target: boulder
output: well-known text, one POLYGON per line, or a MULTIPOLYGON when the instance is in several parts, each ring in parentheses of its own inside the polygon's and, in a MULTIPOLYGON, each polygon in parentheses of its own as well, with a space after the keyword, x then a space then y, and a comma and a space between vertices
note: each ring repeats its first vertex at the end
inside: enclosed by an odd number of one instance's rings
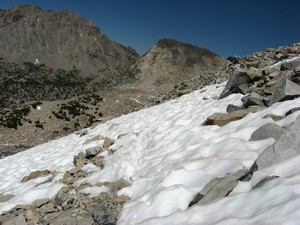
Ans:
POLYGON ((284 129, 278 125, 273 123, 269 123, 269 124, 264 125, 260 127, 252 133, 250 140, 251 141, 256 141, 271 138, 275 138, 273 139, 277 140, 280 138, 284 131, 284 129))
POLYGON ((270 101, 269 105, 271 105, 277 102, 289 100, 291 100, 295 98, 300 96, 300 86, 297 84, 283 77, 281 77, 277 79, 276 90, 270 101))
POLYGON ((226 112, 227 110, 227 113, 230 113, 236 111, 244 109, 242 108, 244 107, 237 106, 230 104, 227 106, 226 112))
POLYGON ((208 117, 204 123, 204 125, 214 125, 223 126, 233 121, 235 121, 241 119, 251 112, 256 112, 261 110, 261 107, 259 106, 250 106, 249 108, 242 110, 235 111, 230 113, 215 113, 208 117))
POLYGON ((258 170, 262 170, 263 169, 279 163, 294 157, 300 154, 300 140, 299 136, 300 130, 300 116, 298 116, 298 117, 293 125, 288 128, 287 129, 285 133, 281 135, 281 136, 276 143, 264 150, 259 156, 256 161, 257 167, 258 165, 258 170))
POLYGON ((87 162, 86 156, 85 153, 81 152, 79 153, 78 154, 74 156, 74 158, 73 162, 75 166, 79 168, 86 164, 87 162))
POLYGON ((236 74, 232 75, 226 85, 220 97, 220 98, 224 98, 233 93, 239 93, 246 94, 250 84, 250 79, 247 73, 247 72, 241 70, 241 71, 236 74))
POLYGON ((283 62, 281 65, 280 70, 283 71, 289 70, 293 70, 297 67, 300 66, 300 59, 296 59, 288 62, 283 62))
POLYGON ((3 223, 3 225, 27 225, 26 219, 25 218, 23 214, 22 213, 18 215, 19 216, 13 218, 13 219, 3 223))
POLYGON ((86 158, 90 158, 96 156, 100 151, 100 147, 91 147, 90 149, 89 147, 86 151, 86 158))
POLYGON ((265 107, 264 103, 263 102, 263 98, 264 100, 263 96, 259 95, 258 93, 252 92, 251 94, 246 96, 241 99, 241 100, 244 104, 244 107, 247 108, 250 106, 257 105, 263 108, 264 107, 265 107))
POLYGON ((220 198, 227 196, 234 188, 238 183, 238 180, 246 174, 246 170, 243 169, 233 174, 228 175, 224 177, 218 178, 215 179, 205 186, 194 198, 192 202, 191 202, 189 206, 191 206, 195 204, 200 205, 202 205, 220 198))
POLYGON ((66 203, 72 199, 70 193, 66 193, 64 189, 65 188, 61 189, 55 197, 55 202, 59 205, 64 205, 62 204, 66 203))
POLYGON ((117 215, 115 215, 111 205, 103 203, 104 204, 98 205, 93 209, 92 216, 95 222, 100 225, 104 224, 111 225, 116 224, 118 217, 117 219, 117 215))

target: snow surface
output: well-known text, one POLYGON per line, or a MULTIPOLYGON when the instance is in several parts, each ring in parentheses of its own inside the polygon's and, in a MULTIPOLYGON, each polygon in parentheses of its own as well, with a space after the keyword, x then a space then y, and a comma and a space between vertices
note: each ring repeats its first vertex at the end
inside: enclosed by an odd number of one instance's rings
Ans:
POLYGON ((131 186, 122 189, 117 193, 127 195, 132 199, 124 205, 118 224, 247 224, 266 222, 268 224, 297 224, 300 219, 300 157, 296 157, 288 161, 255 173, 253 180, 239 184, 229 196, 218 201, 200 206, 187 207, 194 196, 207 184, 214 179, 245 168, 249 169, 262 151, 274 142, 273 139, 251 142, 249 140, 252 132, 262 125, 269 123, 275 123, 281 126, 288 126, 294 122, 300 112, 296 112, 279 121, 274 121, 268 115, 284 115, 289 110, 296 107, 300 107, 300 98, 275 104, 268 108, 259 112, 249 114, 241 120, 232 122, 222 127, 202 125, 206 118, 215 112, 226 112, 227 104, 242 105, 241 99, 244 95, 234 94, 220 100, 215 100, 223 90, 225 83, 206 87, 200 90, 163 104, 116 118, 89 130, 89 134, 82 136, 72 134, 0 160, 0 194, 12 194, 16 196, 6 202, 0 203, 0 213, 9 210, 18 204, 28 204, 37 199, 54 196, 63 185, 58 180, 62 178, 64 171, 74 168, 73 161, 74 155, 89 148, 102 145, 103 141, 89 141, 94 137, 100 135, 116 140, 111 148, 117 151, 112 155, 105 155, 105 166, 102 170, 90 164, 84 166, 82 170, 92 172, 90 176, 80 180, 75 185, 88 183, 93 186, 83 191, 87 194, 98 194, 102 191, 108 191, 95 185, 99 182, 112 182, 124 179, 130 182, 131 186), (56 171, 55 176, 47 180, 35 179, 22 184, 20 180, 32 171, 45 169, 56 171), (252 190, 252 187, 267 175, 276 175, 281 177, 269 182, 261 188, 252 190))

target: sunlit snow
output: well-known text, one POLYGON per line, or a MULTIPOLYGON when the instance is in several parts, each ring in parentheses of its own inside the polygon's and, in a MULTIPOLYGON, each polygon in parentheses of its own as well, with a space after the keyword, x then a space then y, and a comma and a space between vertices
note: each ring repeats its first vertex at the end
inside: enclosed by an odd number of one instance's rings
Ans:
MULTIPOLYGON (((102 145, 104 141, 85 142, 98 135, 111 138, 116 142, 110 147, 117 151, 112 155, 105 155, 106 164, 102 170, 91 164, 84 166, 83 170, 93 173, 89 176, 76 182, 77 187, 85 182, 94 185, 99 182, 112 182, 121 179, 127 180, 131 185, 118 191, 119 195, 127 195, 131 200, 125 204, 118 222, 120 224, 249 224, 265 221, 270 224, 277 223, 296 224, 300 219, 300 202, 299 198, 300 176, 300 158, 296 157, 291 160, 263 170, 253 176, 253 181, 240 183, 229 196, 218 201, 205 205, 187 208, 194 196, 207 184, 214 179, 240 170, 245 168, 249 169, 262 151, 274 142, 273 138, 254 142, 249 141, 252 132, 262 125, 269 123, 275 123, 281 126, 288 126, 294 122, 300 112, 296 112, 276 122, 266 115, 283 115, 292 108, 300 107, 300 98, 294 100, 277 103, 266 109, 256 113, 250 113, 245 118, 228 124, 222 127, 202 125, 206 118, 215 112, 226 112, 227 104, 242 105, 241 99, 244 95, 238 94, 233 94, 222 100, 215 100, 223 90, 225 83, 206 87, 200 90, 160 105, 116 118, 89 130, 88 134, 84 136, 73 134, 50 142, 0 160, 0 194, 12 194, 17 196, 6 202, 0 204, 0 212, 6 211, 18 204, 28 204, 36 199, 54 196, 63 185, 59 181, 65 171, 74 167, 73 162, 74 155, 91 147, 102 145), (21 179, 32 171, 45 169, 56 171, 54 179, 46 183, 36 184, 36 180, 20 183, 21 179), (261 188, 251 190, 254 180, 258 182, 267 175, 276 175, 281 177, 271 181, 261 188)), ((95 195, 107 190, 103 187, 94 186, 82 191, 86 194, 95 195)))

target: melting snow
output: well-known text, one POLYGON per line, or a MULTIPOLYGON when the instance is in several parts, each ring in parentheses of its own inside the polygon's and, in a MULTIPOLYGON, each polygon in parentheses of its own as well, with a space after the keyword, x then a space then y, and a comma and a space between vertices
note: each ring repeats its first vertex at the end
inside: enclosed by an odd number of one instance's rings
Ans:
MULTIPOLYGON (((116 142, 110 147, 116 151, 112 156, 105 155, 105 167, 101 170, 88 163, 82 170, 89 171, 95 171, 88 177, 80 180, 75 184, 89 183, 93 185, 99 182, 111 182, 124 179, 130 182, 131 186, 122 189, 117 193, 128 195, 131 200, 125 204, 118 223, 124 224, 250 224, 265 221, 270 224, 277 223, 297 224, 300 219, 300 202, 299 198, 300 176, 300 156, 260 172, 269 175, 277 175, 281 178, 273 180, 261 188, 251 190, 252 184, 248 182, 239 183, 231 195, 221 200, 206 205, 187 207, 198 191, 215 178, 224 176, 229 173, 233 173, 243 168, 250 168, 260 153, 275 141, 271 139, 253 142, 248 141, 251 135, 258 127, 271 122, 275 123, 270 117, 264 117, 271 114, 284 115, 289 110, 296 107, 300 107, 300 98, 290 101, 277 103, 262 111, 255 113, 251 113, 241 120, 232 122, 223 127, 213 126, 201 126, 206 118, 215 112, 225 112, 228 104, 241 105, 242 94, 234 94, 220 100, 214 100, 223 90, 225 83, 218 85, 213 85, 163 104, 116 118, 89 130, 87 135, 80 137, 74 134, 50 142, 0 160, 0 194, 12 194, 16 196, 5 203, 0 203, 0 212, 8 210, 19 204, 28 204, 36 199, 54 196, 63 185, 59 181, 65 171, 72 168, 74 155, 88 148, 101 145, 103 142, 96 141, 83 144, 88 140, 98 135, 111 138, 116 142), (35 180, 21 183, 21 179, 32 171, 46 169, 57 172, 52 181, 36 186, 35 180)), ((276 123, 281 126, 287 126, 294 122, 300 112, 297 112, 276 123)), ((103 187, 93 186, 85 190, 80 190, 87 194, 96 195, 107 190, 103 187)), ((256 178, 259 182, 259 173, 256 178)))

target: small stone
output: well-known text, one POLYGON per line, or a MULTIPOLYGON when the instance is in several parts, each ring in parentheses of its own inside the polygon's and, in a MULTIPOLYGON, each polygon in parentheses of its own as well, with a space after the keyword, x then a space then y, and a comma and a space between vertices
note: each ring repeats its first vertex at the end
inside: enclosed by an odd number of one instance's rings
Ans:
POLYGON ((23 183, 33 179, 37 179, 36 178, 48 175, 52 172, 48 170, 43 170, 41 171, 35 171, 31 172, 29 176, 26 176, 21 179, 22 184, 23 183))
POLYGON ((35 208, 39 208, 43 205, 48 203, 50 200, 51 199, 46 198, 44 199, 39 199, 34 201, 31 205, 31 206, 35 208))
POLYGON ((35 218, 38 212, 35 210, 37 209, 35 209, 31 207, 31 208, 26 209, 25 211, 25 215, 27 219, 31 220, 35 218))
POLYGON ((229 104, 227 107, 226 112, 227 110, 227 114, 228 113, 236 111, 241 110, 244 108, 240 106, 234 106, 236 105, 229 104))
POLYGON ((50 204, 46 204, 41 207, 40 206, 39 212, 42 214, 48 214, 54 212, 58 211, 57 210, 54 206, 53 203, 48 203, 50 204))
POLYGON ((100 225, 105 224, 116 224, 117 220, 117 216, 113 214, 113 211, 109 208, 111 207, 103 205, 99 205, 95 207, 92 213, 92 216, 95 222, 100 225))
POLYGON ((108 148, 115 143, 114 142, 114 141, 107 137, 106 137, 104 141, 103 146, 104 148, 108 148))
POLYGON ((88 134, 88 130, 84 130, 80 131, 80 137, 81 137, 88 134))
POLYGON ((96 155, 100 152, 100 147, 91 147, 90 149, 89 147, 86 151, 86 158, 88 158, 88 159, 95 156, 96 155))
POLYGON ((85 157, 86 157, 85 153, 82 152, 78 153, 75 157, 74 155, 74 159, 73 162, 75 166, 80 168, 87 163, 87 161, 85 157))
POLYGON ((56 201, 58 205, 64 205, 62 204, 68 201, 71 200, 71 195, 68 193, 64 193, 63 190, 63 189, 59 191, 55 198, 55 202, 56 201))
POLYGON ((14 197, 16 196, 9 194, 5 195, 0 195, 0 203, 3 202, 5 202, 9 200, 14 197))

